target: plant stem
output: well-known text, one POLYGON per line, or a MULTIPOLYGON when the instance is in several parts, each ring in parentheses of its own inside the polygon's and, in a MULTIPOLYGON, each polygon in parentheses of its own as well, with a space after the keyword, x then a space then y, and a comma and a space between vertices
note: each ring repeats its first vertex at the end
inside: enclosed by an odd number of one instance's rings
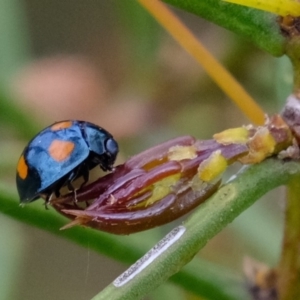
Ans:
POLYGON ((16 133, 22 138, 31 139, 38 131, 38 127, 35 123, 32 117, 25 112, 20 109, 17 105, 17 101, 16 101, 10 97, 4 92, 4 88, 0 86, 0 116, 1 122, 8 124, 11 128, 15 129, 16 133))
MULTIPOLYGON (((288 185, 287 195, 285 229, 283 242, 281 259, 278 272, 278 282, 279 300, 291 300, 300 298, 300 220, 299 216, 300 208, 300 197, 299 193, 300 189, 300 175, 294 176, 288 185)), ((292 18, 292 22, 287 33, 289 37, 287 47, 286 45, 287 53, 292 63, 294 72, 294 95, 289 97, 283 113, 290 118, 291 122, 290 125, 294 130, 299 145, 298 135, 297 135, 299 124, 300 78, 300 35, 296 19, 292 18)), ((284 24, 284 18, 280 21, 284 24)))
POLYGON ((294 36, 290 39, 288 44, 287 47, 287 54, 289 57, 291 61, 293 68, 294 74, 294 93, 297 98, 300 99, 300 61, 299 57, 300 49, 300 36, 298 35, 299 36, 294 36))
MULTIPOLYGON (((260 164, 251 166, 234 180, 221 188, 208 200, 198 208, 184 224, 185 231, 177 240, 172 243, 163 251, 149 264, 143 268, 139 269, 139 263, 132 268, 137 270, 130 280, 123 285, 118 287, 112 284, 107 287, 92 300, 110 299, 111 300, 128 299, 132 300, 141 298, 145 296, 152 290, 161 284, 191 260, 194 256, 208 241, 237 216, 251 205, 265 193, 269 190, 286 183, 294 176, 300 176, 300 164, 297 162, 285 162, 273 159, 269 159, 260 164)), ((242 297, 231 294, 224 298, 206 297, 209 299, 245 299, 242 297)), ((220 286, 221 290, 226 290, 225 286, 220 286)), ((149 258, 146 254, 145 262, 149 258)))
MULTIPOLYGON (((149 244, 152 245, 158 240, 153 238, 151 233, 145 238, 146 233, 143 233, 143 240, 147 239, 147 243, 141 243, 140 234, 122 237, 110 234, 85 227, 77 226, 67 230, 60 230, 58 229, 70 221, 50 208, 49 210, 45 210, 44 205, 39 201, 32 203, 21 208, 16 200, 11 200, 15 198, 0 185, 0 212, 35 227, 45 230, 58 236, 76 243, 84 247, 123 263, 130 264, 139 259, 149 248, 149 244)), ((205 295, 211 291, 221 291, 215 293, 218 300, 229 299, 227 295, 238 295, 234 299, 239 299, 240 294, 244 298, 241 278, 233 272, 197 258, 195 258, 192 265, 188 265, 180 272, 173 276, 170 280, 188 291, 200 296, 205 295), (226 290, 222 291, 220 287, 226 286, 226 290), (198 271, 202 269, 206 269, 204 273, 198 271)))
POLYGON ((282 254, 281 261, 279 266, 278 279, 279 292, 281 300, 287 300, 300 299, 300 220, 299 216, 300 208, 300 176, 298 175, 293 178, 289 183, 287 187, 287 197, 286 218, 282 254))
MULTIPOLYGON (((196 209, 190 219, 185 223, 186 231, 182 238, 165 252, 122 288, 117 288, 111 285, 94 299, 137 299, 135 295, 146 295, 152 289, 160 284, 170 276, 175 273, 186 263, 205 245, 206 241, 216 234, 243 211, 265 193, 280 185, 286 184, 291 178, 300 176, 300 163, 293 161, 285 162, 274 159, 269 159, 259 164, 251 166, 233 181, 222 188, 209 200, 196 209)), ((38 228, 48 231, 100 253, 105 254, 120 261, 129 263, 141 256, 141 252, 137 250, 130 237, 123 239, 88 228, 76 227, 63 231, 57 230, 67 222, 64 217, 52 211, 46 211, 39 201, 23 208, 19 207, 17 201, 13 201, 13 197, 0 186, 0 212, 38 228)), ((209 281, 201 278, 202 269, 199 268, 199 280, 186 269, 186 280, 179 274, 171 278, 189 290, 203 296, 203 288, 209 281), (192 287, 185 283, 190 280, 191 276, 196 284, 192 287)), ((215 275, 211 283, 216 287, 207 289, 204 291, 218 290, 225 294, 223 298, 210 298, 206 295, 208 299, 245 299, 234 289, 228 289, 228 283, 215 275)))

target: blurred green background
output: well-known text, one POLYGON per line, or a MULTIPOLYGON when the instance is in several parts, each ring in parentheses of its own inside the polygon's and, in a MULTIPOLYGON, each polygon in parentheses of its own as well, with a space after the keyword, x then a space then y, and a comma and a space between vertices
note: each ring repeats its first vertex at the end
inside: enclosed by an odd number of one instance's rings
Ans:
MULTIPOLYGON (((87 1, 0 0, 0 186, 13 193, 17 199, 15 184, 15 168, 18 157, 30 138, 44 127, 56 121, 67 119, 81 119, 91 121, 109 130, 120 143, 119 163, 135 153, 173 137, 189 134, 201 139, 208 139, 215 133, 231 127, 236 127, 249 122, 186 52, 133 0, 87 1)), ((112 260, 40 230, 10 219, 1 213, 0 224, 0 300, 39 299, 50 300, 89 299, 109 283, 127 267, 112 260)), ((289 62, 285 58, 275 59, 262 52, 242 38, 190 14, 174 10, 204 44, 234 75, 269 114, 278 112, 290 90, 292 78, 289 62)), ((284 201, 284 191, 279 189, 268 194, 211 241, 198 255, 242 275, 243 257, 248 256, 275 265, 279 255, 282 232, 284 201)), ((175 223, 129 237, 116 237, 121 240, 130 239, 139 247, 154 245, 175 223)), ((149 295, 149 299, 164 299, 164 294, 173 299, 197 299, 168 284, 149 295)), ((230 172, 236 172, 240 166, 233 166, 230 172)))

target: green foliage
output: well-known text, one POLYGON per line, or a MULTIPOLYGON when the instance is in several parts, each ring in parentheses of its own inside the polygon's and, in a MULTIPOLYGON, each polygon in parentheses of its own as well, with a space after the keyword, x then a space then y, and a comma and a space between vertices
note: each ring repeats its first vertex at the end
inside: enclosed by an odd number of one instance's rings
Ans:
POLYGON ((174 5, 174 6, 195 14, 201 17, 221 26, 241 35, 245 38, 249 39, 262 49, 275 56, 280 56, 284 54, 285 48, 285 40, 280 32, 277 22, 277 16, 269 13, 246 7, 223 2, 222 0, 189 0, 185 1, 179 0, 164 0, 164 2, 174 5))
MULTIPOLYGON (((225 300, 246 299, 242 276, 233 271, 231 267, 222 267, 216 263, 210 263, 196 257, 191 263, 184 267, 208 241, 263 195, 277 186, 286 184, 289 180, 300 173, 299 163, 293 162, 284 162, 273 159, 269 159, 261 164, 252 166, 242 173, 232 182, 224 186, 206 203, 198 208, 184 224, 186 231, 184 238, 171 247, 121 289, 117 289, 111 285, 93 299, 135 299, 146 295, 170 277, 171 281, 188 292, 211 299, 225 300)), ((65 231, 59 231, 60 227, 66 224, 66 219, 52 210, 46 211, 40 201, 20 209, 12 181, 0 183, 0 212, 16 220, 78 244, 85 248, 107 256, 125 264, 130 264, 137 260, 162 237, 164 230, 155 230, 127 237, 119 237, 110 235, 87 228, 76 227, 65 231)), ((165 0, 170 4, 199 16, 239 34, 267 52, 275 56, 284 55, 286 40, 281 35, 274 15, 216 0, 165 0)), ((120 27, 128 27, 131 33, 132 43, 129 47, 130 57, 125 68, 136 63, 122 78, 124 85, 130 82, 132 86, 136 78, 149 74, 148 89, 165 84, 166 88, 160 90, 155 96, 167 95, 170 90, 176 90, 176 83, 162 82, 161 78, 168 73, 159 74, 157 81, 153 80, 156 70, 153 66, 162 37, 157 25, 131 1, 121 1, 117 0, 114 5, 120 8, 117 14, 122 21, 120 27)), ((12 73, 29 59, 27 28, 26 23, 19 25, 25 18, 19 15, 23 8, 18 6, 20 13, 7 14, 8 21, 15 21, 8 27, 2 26, 1 58, 4 58, 1 68, 4 87, 0 96, 0 113, 1 125, 12 130, 18 138, 29 139, 36 133, 36 120, 29 114, 25 112, 12 100, 6 94, 6 83, 12 73)), ((278 222, 270 216, 271 221, 262 228, 254 228, 249 225, 240 226, 234 223, 231 227, 237 236, 247 236, 247 247, 265 258, 271 257, 272 261, 277 259, 276 255, 278 249, 268 249, 269 242, 264 238, 265 230, 272 233, 273 240, 280 240, 280 232, 272 226, 278 222)), ((196 93, 199 85, 198 80, 193 84, 197 87, 190 93, 183 89, 181 102, 188 102, 192 98, 198 101, 189 102, 188 114, 183 123, 178 122, 177 127, 181 129, 192 121, 189 113, 198 113, 199 98, 208 99, 206 105, 199 104, 204 114, 197 119, 196 133, 198 137, 206 127, 214 131, 219 129, 216 125, 218 120, 213 124, 209 108, 212 102, 207 89, 201 93, 201 97, 196 93)), ((161 110, 156 114, 167 118, 167 113, 173 114, 176 107, 183 108, 182 103, 174 102, 171 93, 171 102, 160 103, 161 110)), ((261 206, 259 215, 253 212, 248 219, 256 217, 256 225, 262 223, 269 212, 268 208, 261 206)), ((156 144, 158 139, 164 136, 142 135, 142 145, 156 144)), ((14 274, 23 264, 17 265, 5 266, 4 274, 14 274)), ((7 251, 3 241, 0 256, 1 262, 5 257, 4 252, 18 255, 13 251, 7 251)), ((179 82, 186 84, 185 72, 179 82)), ((19 260, 24 251, 20 242, 19 260)), ((1 12, 14 12, 1 6, 1 12)), ((125 155, 136 152, 131 148, 125 155)), ((4 289, 0 295, 1 300, 5 295, 4 289)), ((20 241, 24 237, 23 230, 20 234, 20 241)), ((104 269, 99 269, 99 273, 105 273, 104 269)), ((209 85, 205 79, 204 88, 209 85)), ((13 281, 14 276, 6 277, 13 281)), ((279 89, 279 85, 270 89, 279 89)), ((132 147, 131 139, 127 143, 132 147)), ((17 5, 12 0, 10 5, 17 5)), ((64 297, 64 290, 59 292, 64 297)), ((252 58, 253 52, 247 57, 252 58)), ((165 130, 170 134, 170 128, 165 130)), ((59 33, 64 29, 58 28, 59 33)))

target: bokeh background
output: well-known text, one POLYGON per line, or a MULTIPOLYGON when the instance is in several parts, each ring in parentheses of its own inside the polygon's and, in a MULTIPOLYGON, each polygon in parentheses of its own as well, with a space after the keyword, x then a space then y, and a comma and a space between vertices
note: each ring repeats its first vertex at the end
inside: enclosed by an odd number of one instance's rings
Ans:
MULTIPOLYGON (((17 200, 15 185, 15 166, 21 152, 31 137, 44 127, 62 119, 82 119, 96 123, 110 131, 119 142, 120 148, 119 163, 134 154, 149 147, 174 137, 189 134, 201 139, 208 139, 215 133, 231 127, 236 127, 249 122, 195 62, 134 0, 89 1, 1 0, 0 5, 0 185, 14 194, 17 200)), ((0 300, 38 299, 77 300, 89 299, 125 270, 126 266, 45 232, 14 220, 0 212, 0 300)), ((191 14, 173 9, 203 43, 234 75, 268 113, 278 112, 289 92, 292 79, 289 62, 284 58, 273 58, 258 49, 246 40, 191 14)), ((243 274, 243 257, 248 256, 275 265, 279 255, 282 232, 284 201, 284 191, 279 189, 270 193, 238 218, 207 245, 199 254, 202 258, 223 266, 236 273, 243 274)), ((153 230, 128 237, 116 237, 121 240, 129 239, 139 247, 146 245, 150 248, 177 223, 173 223, 153 230)), ((167 284, 150 294, 148 299, 160 299, 167 294, 169 299, 197 299, 186 294, 173 284, 167 284)), ((236 172, 240 166, 233 166, 230 172, 236 172)), ((96 170, 94 176, 99 176, 100 170, 96 170)))

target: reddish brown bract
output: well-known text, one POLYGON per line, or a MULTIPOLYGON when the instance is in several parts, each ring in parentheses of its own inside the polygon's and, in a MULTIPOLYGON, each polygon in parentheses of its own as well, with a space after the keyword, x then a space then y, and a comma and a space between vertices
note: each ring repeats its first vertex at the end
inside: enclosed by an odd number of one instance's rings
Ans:
POLYGON ((85 225, 116 234, 128 234, 145 230, 170 222, 182 216, 203 202, 219 188, 221 175, 228 165, 236 161, 247 164, 258 163, 270 156, 280 153, 282 157, 287 157, 294 151, 284 151, 293 147, 293 136, 290 129, 278 114, 266 120, 266 125, 258 127, 249 126, 226 130, 214 136, 212 140, 197 140, 190 136, 181 137, 171 140, 149 149, 131 158, 123 164, 116 167, 113 172, 78 190, 74 201, 74 193, 51 201, 51 203, 56 210, 74 220, 63 228, 67 228, 77 225, 85 225))
POLYGON ((131 158, 125 163, 116 167, 114 172, 99 179, 95 182, 79 190, 77 194, 77 204, 74 200, 74 195, 70 194, 62 198, 53 201, 52 205, 60 212, 75 220, 69 224, 65 228, 78 224, 85 225, 116 234, 128 234, 144 230, 170 222, 182 216, 201 203, 216 191, 220 183, 219 177, 212 182, 204 182, 198 178, 198 166, 216 150, 221 150, 222 155, 229 160, 233 160, 247 152, 247 146, 235 144, 227 145, 221 145, 214 140, 198 141, 189 135, 171 140, 160 145, 147 150, 131 158), (87 207, 81 209, 79 204, 87 202, 87 207))

